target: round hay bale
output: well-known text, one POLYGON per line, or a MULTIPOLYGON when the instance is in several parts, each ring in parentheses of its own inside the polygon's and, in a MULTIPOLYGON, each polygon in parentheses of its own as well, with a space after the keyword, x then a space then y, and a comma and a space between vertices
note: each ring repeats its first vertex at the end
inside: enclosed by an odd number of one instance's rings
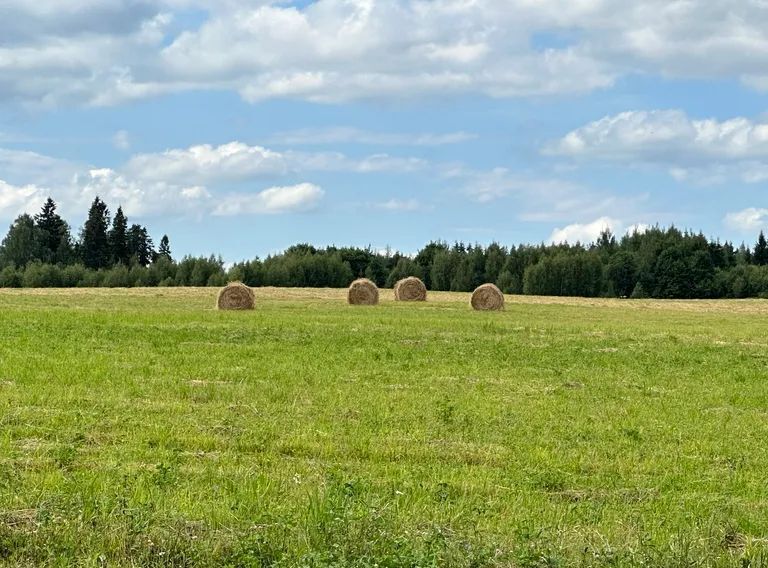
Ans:
POLYGON ((427 297, 427 290, 425 284, 418 277, 408 277, 397 282, 394 288, 395 301, 426 301, 427 297))
POLYGON ((379 291, 375 283, 370 280, 365 278, 364 278, 353 281, 348 290, 348 303, 352 305, 374 305, 378 304, 379 298, 379 291))
POLYGON ((484 311, 503 310, 504 306, 504 296, 500 289, 495 285, 491 283, 480 285, 473 293, 471 299, 471 305, 473 309, 484 311))
POLYGON ((255 306, 255 294, 251 288, 239 282, 232 282, 220 290, 217 299, 217 308, 220 310, 252 310, 255 306))

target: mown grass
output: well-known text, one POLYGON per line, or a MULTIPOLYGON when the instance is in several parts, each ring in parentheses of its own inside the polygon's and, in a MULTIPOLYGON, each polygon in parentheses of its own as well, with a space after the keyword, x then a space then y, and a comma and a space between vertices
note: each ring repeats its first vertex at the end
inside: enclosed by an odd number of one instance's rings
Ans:
POLYGON ((510 298, 504 313, 472 313, 466 294, 433 294, 426 305, 398 304, 387 300, 375 308, 346 306, 342 290, 257 290, 258 310, 247 313, 213 311, 215 289, 0 291, 0 565, 117 566, 759 566, 768 561, 768 302, 672 302, 510 298))

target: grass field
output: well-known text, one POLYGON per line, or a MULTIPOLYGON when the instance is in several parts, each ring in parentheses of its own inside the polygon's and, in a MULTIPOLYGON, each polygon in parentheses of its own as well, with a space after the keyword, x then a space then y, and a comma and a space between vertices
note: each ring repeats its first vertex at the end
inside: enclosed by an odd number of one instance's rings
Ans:
POLYGON ((257 290, 258 310, 246 313, 213 311, 216 289, 136 290, 0 291, 0 566, 744 566, 768 563, 768 301, 668 302, 508 297, 504 313, 475 313, 468 308, 468 294, 432 294, 427 305, 395 304, 386 290, 380 307, 349 307, 337 290, 257 290))

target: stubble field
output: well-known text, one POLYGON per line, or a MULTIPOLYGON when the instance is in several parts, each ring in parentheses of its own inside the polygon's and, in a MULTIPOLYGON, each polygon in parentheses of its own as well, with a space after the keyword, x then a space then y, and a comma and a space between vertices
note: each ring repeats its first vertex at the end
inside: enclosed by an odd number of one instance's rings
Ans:
POLYGON ((379 307, 347 307, 343 290, 258 290, 254 312, 216 312, 214 289, 0 291, 0 566, 711 566, 760 566, 768 557, 768 301, 667 302, 509 297, 503 313, 473 313, 466 294, 431 294, 428 304, 396 304, 387 290, 379 307))

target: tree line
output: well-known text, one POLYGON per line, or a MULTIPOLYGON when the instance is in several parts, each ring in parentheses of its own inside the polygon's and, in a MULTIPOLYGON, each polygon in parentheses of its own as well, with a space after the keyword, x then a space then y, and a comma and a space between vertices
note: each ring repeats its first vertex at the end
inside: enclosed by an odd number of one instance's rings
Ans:
POLYGON ((129 223, 120 206, 112 217, 105 202, 95 197, 80 233, 74 238, 69 224, 58 215, 56 203, 50 197, 36 216, 21 215, 14 221, 0 246, 0 287, 123 287, 146 286, 219 286, 236 279, 251 286, 312 287, 346 287, 357 277, 368 277, 381 287, 392 287, 397 280, 411 275, 421 278, 430 290, 467 292, 486 282, 496 283, 505 293, 518 294, 599 297, 670 298, 727 298, 768 297, 768 243, 762 231, 753 247, 707 239, 703 234, 656 226, 618 238, 605 230, 594 243, 521 245, 506 247, 496 242, 486 247, 462 243, 431 242, 413 256, 356 247, 317 247, 307 244, 296 245, 279 254, 226 266, 220 257, 185 257, 180 260, 173 259, 167 234, 162 236, 157 249, 145 226, 129 223))

